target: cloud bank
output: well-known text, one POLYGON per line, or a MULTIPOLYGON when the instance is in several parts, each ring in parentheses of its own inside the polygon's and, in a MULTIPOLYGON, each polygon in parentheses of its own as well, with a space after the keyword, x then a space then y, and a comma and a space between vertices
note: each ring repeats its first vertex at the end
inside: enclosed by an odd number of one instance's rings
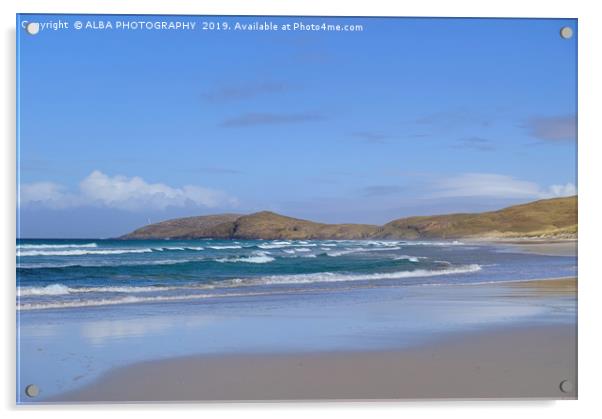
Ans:
POLYGON ((474 197, 507 198, 541 199, 575 195, 578 191, 573 183, 557 184, 544 188, 534 182, 526 181, 518 179, 505 175, 485 173, 467 173, 440 180, 434 186, 433 197, 441 198, 474 197))
POLYGON ((38 205, 55 209, 60 209, 87 206, 110 208, 131 211, 137 211, 149 209, 158 210, 164 210, 169 207, 183 207, 190 206, 211 208, 221 206, 233 207, 238 204, 237 199, 221 191, 199 186, 189 185, 181 187, 174 187, 161 183, 149 183, 140 177, 110 176, 96 170, 81 181, 77 192, 70 192, 62 185, 51 182, 40 182, 24 184, 19 188, 19 202, 20 206, 38 205))

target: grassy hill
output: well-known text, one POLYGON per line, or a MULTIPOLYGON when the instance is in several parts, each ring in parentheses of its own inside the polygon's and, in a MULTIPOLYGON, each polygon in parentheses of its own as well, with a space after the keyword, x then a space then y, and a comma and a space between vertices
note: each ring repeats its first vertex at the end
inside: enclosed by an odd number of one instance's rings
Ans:
POLYGON ((231 235, 231 224, 242 216, 239 214, 223 214, 221 215, 213 215, 189 217, 170 220, 148 225, 140 228, 132 232, 121 237, 124 239, 145 239, 168 238, 188 238, 192 239, 197 238, 229 238, 231 235))
POLYGON ((386 238, 449 238, 472 237, 492 238, 509 237, 544 237, 577 236, 577 196, 570 197, 542 200, 489 212, 412 217, 395 220, 383 226, 381 237, 386 238))
POLYGON ((376 226, 356 224, 323 224, 289 217, 266 211, 246 215, 239 215, 231 214, 190 217, 171 220, 145 226, 121 237, 123 239, 157 239, 168 238, 179 239, 218 238, 229 239, 233 238, 248 239, 358 239, 373 237, 380 228, 376 226))
POLYGON ((358 224, 322 224, 280 215, 272 212, 264 211, 246 216, 240 217, 235 224, 234 238, 261 239, 361 239, 373 237, 379 230, 378 226, 358 224))
POLYGON ((125 239, 175 238, 186 239, 202 238, 247 239, 413 239, 458 238, 553 237, 577 237, 577 196, 570 197, 542 200, 483 213, 468 213, 400 218, 381 226, 361 224, 324 224, 285 216, 271 212, 264 211, 248 215, 228 214, 181 218, 145 226, 121 237, 125 239))

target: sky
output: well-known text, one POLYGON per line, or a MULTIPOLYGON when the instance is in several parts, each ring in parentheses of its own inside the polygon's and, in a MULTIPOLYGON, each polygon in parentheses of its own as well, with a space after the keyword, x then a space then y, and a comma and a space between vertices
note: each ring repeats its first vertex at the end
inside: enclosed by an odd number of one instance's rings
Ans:
POLYGON ((17 22, 68 23, 70 28, 56 30, 45 24, 36 36, 17 30, 18 152, 18 238, 114 237, 152 222, 184 216, 268 210, 321 222, 356 222, 381 224, 403 216, 493 210, 517 203, 576 194, 577 22, 572 19, 484 19, 237 17, 20 15, 17 22), (362 25, 362 31, 251 31, 234 29, 235 23, 246 24, 270 22, 281 26, 289 23, 362 25), (117 22, 196 22, 195 30, 115 29, 117 22), (73 29, 76 21, 112 22, 112 29, 73 29), (227 23, 231 30, 202 30, 202 22, 227 23), (573 28, 574 38, 564 40, 559 33, 564 25, 573 28))

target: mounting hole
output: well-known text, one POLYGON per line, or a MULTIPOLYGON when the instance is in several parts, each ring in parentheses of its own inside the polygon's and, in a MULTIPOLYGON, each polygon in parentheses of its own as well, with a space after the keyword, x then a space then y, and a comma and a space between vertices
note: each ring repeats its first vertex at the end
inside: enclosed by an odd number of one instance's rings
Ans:
POLYGON ((562 27, 560 31, 560 36, 564 39, 568 39, 572 38, 573 34, 573 31, 571 27, 565 26, 566 27, 562 27))
POLYGON ((573 383, 569 380, 565 380, 560 383, 560 390, 564 393, 568 393, 572 392, 574 388, 573 383))
POLYGON ((28 397, 33 398, 39 395, 39 387, 34 384, 29 384, 25 389, 25 393, 28 397))
POLYGON ((34 35, 38 34, 40 30, 40 26, 39 23, 35 22, 29 22, 26 26, 26 30, 28 34, 33 35, 34 35))

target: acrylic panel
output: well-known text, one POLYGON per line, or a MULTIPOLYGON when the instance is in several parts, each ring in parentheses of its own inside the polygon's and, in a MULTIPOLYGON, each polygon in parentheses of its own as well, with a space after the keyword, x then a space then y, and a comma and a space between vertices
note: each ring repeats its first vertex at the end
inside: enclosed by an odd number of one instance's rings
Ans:
POLYGON ((577 398, 577 258, 577 19, 548 19, 21 14, 17 16, 17 364, 16 391, 18 404, 243 400, 577 398))

